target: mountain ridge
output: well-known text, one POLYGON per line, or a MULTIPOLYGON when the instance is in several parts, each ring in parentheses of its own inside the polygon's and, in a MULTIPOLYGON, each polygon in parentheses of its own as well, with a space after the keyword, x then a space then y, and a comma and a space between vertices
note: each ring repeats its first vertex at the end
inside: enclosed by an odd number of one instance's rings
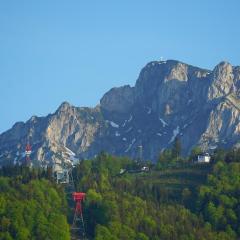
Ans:
POLYGON ((163 149, 171 147, 175 137, 179 137, 182 143, 183 154, 187 154, 193 146, 198 145, 205 151, 220 147, 229 147, 237 144, 240 139, 240 126, 239 122, 240 116, 240 66, 232 66, 227 62, 221 62, 212 70, 204 69, 174 60, 154 61, 149 63, 141 70, 134 86, 127 85, 113 88, 104 94, 98 105, 93 108, 83 107, 76 107, 67 102, 63 102, 55 112, 44 117, 33 116, 26 122, 16 122, 10 130, 0 134, 0 164, 11 162, 23 161, 24 155, 24 147, 29 140, 33 149, 32 157, 35 165, 49 165, 66 161, 68 157, 63 150, 64 146, 73 151, 77 158, 91 158, 103 150, 116 155, 124 155, 136 158, 138 154, 138 146, 142 144, 144 158, 154 160, 163 149))

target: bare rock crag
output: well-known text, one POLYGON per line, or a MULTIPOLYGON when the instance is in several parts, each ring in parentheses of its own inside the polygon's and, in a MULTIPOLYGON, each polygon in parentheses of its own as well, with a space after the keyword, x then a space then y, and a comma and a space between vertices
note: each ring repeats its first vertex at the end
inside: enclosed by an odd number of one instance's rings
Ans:
POLYGON ((66 102, 62 103, 55 113, 44 117, 33 117, 25 123, 19 121, 9 130, 0 135, 0 165, 23 161, 25 145, 29 141, 33 150, 31 158, 35 165, 51 165, 57 162, 63 162, 69 157, 77 159, 93 157, 101 151, 106 151, 112 154, 136 158, 138 153, 138 146, 143 145, 143 158, 155 161, 161 150, 171 147, 176 136, 182 141, 183 154, 189 153, 193 146, 199 145, 205 152, 220 147, 226 148, 237 145, 240 139, 240 67, 235 67, 226 62, 219 63, 212 71, 196 67, 174 60, 154 61, 149 63, 142 69, 134 87, 128 85, 112 89, 103 96, 96 108, 76 107, 66 102))

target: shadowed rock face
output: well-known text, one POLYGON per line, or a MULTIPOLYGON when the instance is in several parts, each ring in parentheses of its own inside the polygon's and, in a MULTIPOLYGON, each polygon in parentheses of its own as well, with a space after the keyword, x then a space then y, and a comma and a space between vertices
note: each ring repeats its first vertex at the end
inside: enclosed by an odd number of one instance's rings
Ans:
POLYGON ((215 67, 213 71, 203 69, 172 60, 150 62, 142 69, 134 87, 126 86, 115 88, 106 93, 95 108, 75 107, 66 102, 61 105, 54 114, 39 118, 33 117, 25 123, 17 123, 9 130, 0 135, 0 164, 21 162, 24 158, 24 149, 27 142, 31 143, 33 152, 31 157, 34 164, 41 165, 60 163, 70 158, 91 158, 103 150, 116 155, 124 155, 137 158, 139 144, 143 146, 143 155, 145 159, 155 160, 161 150, 170 147, 177 136, 181 139, 184 154, 188 154, 193 146, 198 145, 205 150, 213 149, 217 147, 229 147, 237 144, 240 138, 240 67, 234 67, 226 62, 222 62, 215 67))

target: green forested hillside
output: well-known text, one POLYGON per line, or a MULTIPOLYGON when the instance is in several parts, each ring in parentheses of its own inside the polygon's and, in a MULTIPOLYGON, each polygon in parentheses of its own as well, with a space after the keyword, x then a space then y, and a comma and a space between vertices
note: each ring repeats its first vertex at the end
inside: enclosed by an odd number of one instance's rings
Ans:
POLYGON ((33 239, 37 240, 50 239, 57 239, 66 240, 70 239, 69 225, 68 225, 66 216, 67 210, 67 206, 64 193, 60 188, 56 188, 50 181, 40 177, 35 170, 31 171, 28 169, 22 169, 19 171, 15 168, 11 173, 12 177, 0 177, 0 239, 13 240, 11 239, 22 240, 33 239))
MULTIPOLYGON (((159 159, 156 165, 148 163, 150 167, 150 172, 131 171, 139 169, 139 165, 127 158, 119 158, 103 153, 91 160, 83 160, 74 169, 73 174, 77 191, 83 191, 87 193, 84 205, 84 216, 87 235, 88 239, 104 240, 127 239, 133 240, 160 239, 169 240, 206 239, 240 239, 240 151, 234 150, 227 151, 217 150, 212 157, 212 164, 195 164, 190 161, 194 156, 185 159, 178 157, 169 158, 169 154, 164 153, 159 159), (120 169, 128 169, 123 173, 120 169)), ((34 170, 15 169, 1 169, 0 188, 1 192, 0 199, 0 209, 1 227, 0 239, 70 239, 70 228, 73 203, 65 200, 70 198, 64 191, 63 186, 56 185, 51 177, 51 171, 34 170)))
POLYGON ((202 188, 209 185, 209 179, 212 175, 207 177, 209 173, 215 174, 215 169, 212 173, 212 165, 179 164, 159 170, 152 169, 149 173, 141 173, 118 175, 119 168, 132 168, 131 163, 126 159, 115 158, 104 154, 99 156, 91 162, 87 161, 81 162, 76 171, 85 173, 84 175, 76 174, 81 177, 78 182, 78 188, 87 192, 87 200, 85 204, 85 215, 87 222, 89 236, 96 239, 234 239, 237 235, 229 225, 223 226, 219 228, 205 216, 200 208, 203 208, 205 202, 202 195, 202 188))
POLYGON ((208 176, 208 180, 206 184, 200 187, 199 193, 197 201, 197 212, 201 214, 204 217, 205 221, 209 222, 213 228, 219 231, 225 231, 234 238, 238 236, 240 238, 240 162, 235 162, 227 164, 223 162, 218 162, 214 167, 213 172, 208 176))

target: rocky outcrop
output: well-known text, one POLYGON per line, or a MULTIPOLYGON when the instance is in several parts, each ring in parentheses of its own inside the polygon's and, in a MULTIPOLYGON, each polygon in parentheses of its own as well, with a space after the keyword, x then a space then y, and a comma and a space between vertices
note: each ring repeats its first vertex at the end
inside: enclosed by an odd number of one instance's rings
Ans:
POLYGON ((113 88, 103 96, 103 97, 100 101, 101 108, 107 111, 112 112, 117 112, 124 113, 129 111, 133 105, 134 101, 134 88, 133 88, 128 85, 125 86, 117 88, 113 88))
POLYGON ((222 97, 228 94, 232 91, 234 90, 233 81, 234 76, 233 75, 233 69, 231 65, 229 63, 225 62, 222 62, 216 66, 213 71, 212 83, 211 84, 209 90, 208 96, 211 101, 212 99, 222 97))
POLYGON ((83 158, 91 158, 103 150, 116 155, 137 157, 139 146, 143 146, 143 155, 145 159, 156 160, 159 152, 172 146, 175 137, 179 137, 182 143, 183 154, 187 154, 193 146, 198 145, 205 150, 212 150, 218 147, 228 147, 238 144, 240 137, 240 67, 235 67, 226 62, 222 62, 215 67, 213 71, 199 68, 174 60, 150 62, 142 69, 134 87, 128 86, 113 88, 102 97, 99 105, 94 108, 75 107, 66 102, 61 105, 54 114, 39 118, 33 117, 25 123, 20 122, 15 124, 11 129, 0 135, 0 164, 20 162, 24 160, 24 149, 27 142, 31 143, 33 151, 31 157, 34 164, 39 165, 53 164, 83 158))

